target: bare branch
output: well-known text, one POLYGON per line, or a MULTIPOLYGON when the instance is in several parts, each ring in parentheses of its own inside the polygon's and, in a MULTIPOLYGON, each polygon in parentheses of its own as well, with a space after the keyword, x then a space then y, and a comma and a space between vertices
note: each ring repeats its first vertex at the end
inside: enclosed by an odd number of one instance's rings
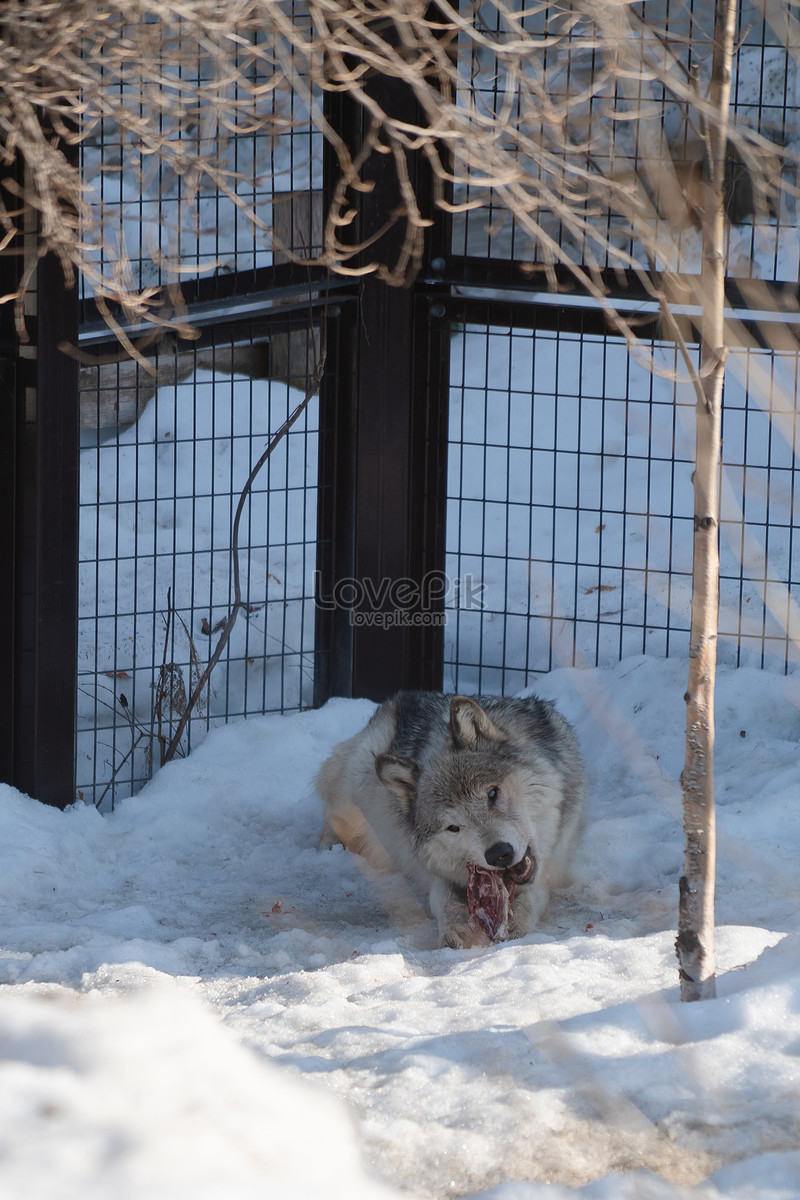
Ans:
MULTIPOLYGON (((287 6, 276 0, 115 0, 101 8, 86 1, 12 0, 0 24, 0 141, 4 163, 24 162, 23 184, 9 177, 0 181, 0 237, 10 251, 21 237, 23 209, 37 210, 42 250, 56 252, 69 279, 79 272, 120 336, 128 324, 171 325, 186 240, 198 236, 198 206, 205 195, 220 195, 251 228, 255 244, 308 260, 277 240, 268 203, 292 184, 279 148, 302 133, 312 165, 327 140, 338 160, 340 176, 316 261, 338 274, 374 273, 396 284, 417 268, 429 215, 421 212, 409 181, 409 156, 424 154, 436 181, 436 205, 459 213, 493 204, 509 211, 532 263, 562 263, 599 299, 598 272, 605 266, 636 270, 651 255, 660 275, 701 268, 692 233, 700 231, 711 157, 698 148, 719 133, 718 110, 707 90, 713 47, 711 20, 644 17, 625 4, 579 0, 563 6, 509 6, 501 0, 466 7, 444 0, 373 6, 360 0, 287 6), (395 165, 400 202, 385 222, 405 227, 394 263, 379 258, 380 234, 363 241, 353 227, 355 197, 371 185, 362 172, 372 151, 387 153, 395 165), (126 246, 126 199, 156 197, 165 185, 176 189, 169 220, 142 232, 143 248, 126 246), (326 121, 324 93, 346 92, 364 115, 366 139, 358 152, 326 121), (414 123, 381 107, 368 83, 377 74, 404 82, 420 115, 414 123), (97 154, 100 140, 117 144, 116 160, 97 154), (252 161, 232 149, 246 141, 252 148, 252 161), (82 146, 83 165, 71 154, 82 146)), ((783 195, 797 196, 786 129, 758 127, 741 104, 735 120, 726 122, 725 188, 736 171, 744 177, 755 234, 766 231, 783 195)), ((790 54, 797 53, 795 19, 780 20, 776 6, 765 0, 773 29, 790 54)), ((619 311, 612 318, 632 344, 636 334, 619 311)))

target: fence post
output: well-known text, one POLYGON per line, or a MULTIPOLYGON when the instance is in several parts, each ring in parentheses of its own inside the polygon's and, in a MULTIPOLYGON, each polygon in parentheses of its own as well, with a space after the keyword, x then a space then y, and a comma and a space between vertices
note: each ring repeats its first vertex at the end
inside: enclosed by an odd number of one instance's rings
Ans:
MULTIPOLYGON (((66 290, 59 261, 51 254, 41 260, 24 306, 29 341, 20 343, 15 336, 12 304, 2 307, 2 400, 0 439, 3 460, 0 537, 7 573, 0 615, 0 668, 2 672, 0 778, 48 804, 63 808, 74 800, 75 704, 77 653, 77 538, 79 430, 78 407, 78 363, 58 349, 62 343, 77 344, 77 290, 66 290)), ((38 238, 32 222, 24 237, 23 261, 38 253, 38 238)), ((3 292, 14 291, 20 270, 17 258, 7 258, 3 273, 16 277, 3 292)))
MULTIPOLYGON (((336 538, 336 553, 328 553, 319 575, 326 600, 337 606, 338 615, 323 625, 339 646, 332 656, 337 665, 326 680, 328 694, 354 695, 381 701, 400 688, 440 688, 443 669, 443 628, 424 622, 440 620, 444 610, 444 481, 446 476, 448 335, 442 322, 431 313, 424 288, 411 277, 403 287, 388 286, 370 274, 361 282, 358 308, 345 323, 339 350, 335 409, 323 402, 323 411, 334 424, 338 450, 329 454, 328 465, 338 463, 338 477, 331 488, 323 451, 320 495, 336 496, 337 521, 320 540, 336 538)), ((392 155, 372 153, 362 172, 373 188, 350 199, 359 207, 357 236, 365 242, 376 235, 389 215, 402 204, 392 155)), ((426 240, 426 262, 440 255, 447 242, 448 218, 433 211, 431 172, 420 154, 410 168, 421 212, 438 220, 426 240)), ((369 83, 370 92, 385 110, 414 119, 415 99, 403 81, 379 77, 369 83)), ((329 105, 329 117, 354 153, 361 143, 363 113, 351 100, 341 97, 329 105)), ((388 263, 396 261, 403 234, 402 223, 382 235, 367 253, 388 263)), ((329 152, 328 179, 336 167, 329 152)))
MULTIPOLYGON (((16 462, 16 365, 8 331, 10 308, 8 304, 0 309, 0 326, 2 330, 2 347, 0 351, 0 559, 4 567, 4 585, 0 590, 0 780, 13 783, 15 694, 14 679, 15 607, 13 603, 14 590, 16 462)), ((5 286, 8 262, 0 259, 0 286, 4 292, 10 290, 5 286)))

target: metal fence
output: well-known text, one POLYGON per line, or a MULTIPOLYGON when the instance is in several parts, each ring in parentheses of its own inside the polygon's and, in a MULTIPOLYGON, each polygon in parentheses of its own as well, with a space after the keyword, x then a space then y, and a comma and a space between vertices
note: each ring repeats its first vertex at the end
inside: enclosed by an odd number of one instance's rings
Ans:
MULTIPOLYGON (((237 717, 302 708, 313 703, 316 647, 313 581, 316 567, 320 406, 316 395, 243 494, 252 468, 307 389, 311 389, 320 354, 319 272, 294 268, 286 251, 309 259, 321 251, 323 141, 294 95, 283 136, 198 128, 196 138, 209 140, 225 188, 191 178, 157 155, 137 169, 113 122, 104 121, 82 146, 83 172, 93 180, 108 242, 121 249, 133 287, 161 287, 168 302, 180 282, 182 299, 171 316, 179 328, 154 341, 144 328, 143 351, 151 369, 117 352, 108 328, 95 314, 91 289, 82 284, 79 332, 80 498, 78 542, 78 617, 75 785, 79 798, 105 807, 142 785, 163 760, 186 712, 191 714, 176 752, 184 755, 211 724, 237 717), (243 602, 232 634, 194 706, 191 701, 232 609, 234 573, 238 575, 243 602), (239 546, 232 548, 233 521, 240 505, 239 546), (189 341, 180 337, 181 320, 195 331, 189 341), (274 250, 268 231, 273 229, 282 251, 274 250)), ((241 104, 260 81, 277 122, 290 100, 284 91, 270 92, 269 58, 243 41, 239 77, 229 83, 231 105, 241 104)), ((293 21, 306 20, 299 5, 290 7, 293 21)), ((112 270, 100 252, 98 270, 112 270)), ((337 382, 328 380, 324 389, 333 396, 337 382)))
MULTIPOLYGON (((138 414, 126 423, 100 424, 108 390, 119 401, 118 366, 84 368, 81 396, 84 444, 80 457, 77 791, 86 801, 140 787, 164 753, 224 625, 231 606, 232 528, 239 496, 270 435, 287 419, 299 393, 286 382, 265 377, 269 347, 254 324, 215 329, 188 356, 174 347, 155 356, 156 387, 138 370, 126 391, 138 414)), ((244 505, 238 560, 245 605, 221 659, 197 703, 181 752, 188 751, 200 728, 218 719, 304 707, 313 700, 314 603, 310 585, 316 561, 318 402, 314 399, 254 480, 244 505)))
MULTIPOLYGON (((366 473, 395 525, 394 503, 409 512, 414 501, 438 530, 411 572, 389 566, 374 549, 381 537, 361 527, 376 514, 355 511, 354 435, 346 349, 326 374, 324 437, 316 398, 266 466, 246 508, 240 561, 247 606, 190 724, 186 749, 215 720, 309 706, 335 690, 378 695, 407 680, 391 677, 381 654, 391 637, 406 636, 399 660, 426 633, 426 685, 467 692, 517 692, 557 665, 607 665, 631 654, 684 655, 688 650, 693 519, 692 472, 695 398, 674 344, 654 338, 650 344, 663 375, 654 374, 605 329, 597 310, 524 301, 456 299, 432 281, 415 326, 445 343, 423 399, 428 418, 447 399, 437 428, 419 433, 427 455, 440 460, 437 492, 426 494, 418 465, 393 482, 386 459, 398 449, 381 431, 394 402, 376 391, 361 419, 378 421, 383 462, 362 438, 361 487, 366 473), (442 570, 446 585, 431 598, 445 623, 421 630, 357 624, 389 606, 371 603, 354 581, 419 577, 442 570), (357 542, 373 549, 372 561, 357 566, 357 542), (330 459, 320 481, 321 443, 330 459)), ((193 350, 159 352, 157 386, 136 377, 137 419, 84 433, 81 468, 77 787, 84 800, 136 789, 154 768, 230 608, 232 515, 251 466, 302 393, 302 377, 270 378, 291 334, 274 322, 210 328, 193 350)), ((794 610, 800 571, 793 539, 796 443, 797 356, 756 348, 732 355, 725 395, 720 661, 790 670, 796 662, 794 610)), ((106 366, 82 372, 82 415, 103 409, 101 376, 117 402, 124 391, 106 366)), ((346 299, 327 320, 330 341, 352 338, 359 305, 346 299)))
MULTIPOLYGON (((170 283, 167 267, 154 275, 146 238, 157 238, 162 262, 215 266, 209 276, 183 285, 194 342, 168 336, 146 348, 156 375, 124 357, 93 310, 91 295, 64 297, 54 271, 40 301, 31 351, 4 362, 8 519, 2 530, 13 571, 2 625, 9 736, 3 748, 3 777, 56 804, 79 797, 105 807, 141 785, 157 767, 231 609, 233 516, 252 465, 310 384, 323 334, 328 352, 318 394, 257 477, 244 508, 239 557, 245 607, 189 723, 179 752, 186 753, 215 721, 317 705, 333 694, 382 698, 400 686, 514 693, 557 665, 606 665, 630 654, 684 655, 688 645, 691 562, 694 396, 676 351, 634 280, 607 276, 621 303, 635 309, 660 374, 630 356, 595 304, 544 293, 518 261, 527 251, 493 211, 440 217, 428 236, 423 271, 406 289, 330 278, 272 254, 224 196, 194 196, 193 241, 186 241, 181 180, 155 177, 135 186, 121 176, 103 202, 143 282, 170 283), (56 344, 77 343, 82 365, 55 355, 56 344)), ((720 655, 723 661, 790 670, 795 666, 800 565, 794 541, 798 354, 759 334, 742 311, 749 340, 730 357, 725 394, 720 655)), ((257 210, 300 255, 316 252, 335 171, 315 133, 297 126, 285 147, 231 143, 257 210)), ((760 21, 744 31, 736 104, 763 107, 770 128, 797 118, 797 72, 760 21), (785 79, 778 122, 775 78, 785 79)), ((750 254, 758 237, 763 276, 796 287, 797 217, 786 208, 758 230, 745 214, 731 228, 750 254)), ((390 162, 376 155, 373 192, 359 197, 361 235, 380 229, 397 193, 390 162)), ((327 100, 331 124, 358 135, 358 122, 343 96, 327 100)), ((84 147, 87 163, 119 151, 109 134, 84 147)), ((431 182, 422 163, 415 181, 423 212, 430 206, 431 182)), ((766 324, 791 321, 777 294, 766 324)))
MULTIPOLYGON (((452 578, 471 580, 467 603, 448 612, 444 682, 449 689, 508 693, 530 685, 538 674, 562 665, 608 665, 632 654, 687 655, 689 642, 693 529, 694 392, 674 344, 653 340, 650 345, 660 376, 629 355, 625 342, 597 328, 596 314, 538 307, 472 304, 453 339, 449 443, 447 569, 452 578)), ((798 352, 753 348, 731 353, 724 401, 719 661, 788 671, 798 663, 796 606, 799 562, 793 536, 797 456, 798 352)))

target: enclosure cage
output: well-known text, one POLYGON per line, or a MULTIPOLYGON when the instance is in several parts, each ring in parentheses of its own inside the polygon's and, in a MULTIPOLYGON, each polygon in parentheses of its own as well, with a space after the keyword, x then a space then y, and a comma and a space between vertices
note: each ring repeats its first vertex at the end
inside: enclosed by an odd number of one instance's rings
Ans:
MULTIPOLYGON (((401 686, 514 695, 557 666, 607 666, 630 654, 686 655, 690 613, 694 394, 652 302, 630 274, 609 269, 605 278, 616 303, 637 316, 642 344, 662 370, 654 374, 610 327, 601 308, 558 275, 560 291, 544 291, 526 234, 488 198, 480 210, 435 214, 420 272, 404 287, 332 275, 304 262, 321 250, 322 221, 337 181, 337 166, 310 116, 275 141, 239 136, 227 144, 242 182, 237 200, 208 188, 188 192, 185 179, 158 166, 143 175, 100 169, 125 157, 109 123, 82 147, 85 173, 96 178, 104 219, 124 244, 135 282, 167 290, 180 279, 183 306, 174 328, 141 348, 150 369, 123 353, 87 289, 66 294, 56 265, 45 259, 27 303, 31 341, 20 349, 8 323, 4 335, 3 535, 11 583, 5 594, 3 778, 54 804, 80 799, 106 808, 142 785, 172 747, 186 754, 215 722, 318 705, 334 694, 383 698, 401 686), (242 604, 232 633, 193 707, 190 703, 231 611, 234 570, 240 573, 242 604), (304 399, 304 409, 247 489, 248 475, 274 434, 304 399), (294 253, 281 255, 242 213, 243 203, 294 253), (230 545, 237 506, 241 506, 238 555, 230 545)), ((721 661, 790 670, 797 664, 796 608, 800 571, 795 540, 798 352, 763 336, 764 327, 797 328, 798 228, 789 201, 763 221, 737 208, 728 224, 733 271, 765 280, 773 308, 755 317, 732 279, 729 304, 752 340, 731 353, 725 384, 719 649, 721 661)), ((798 68, 761 13, 743 5, 733 102, 786 147, 800 146, 798 68)), ((360 231, 379 230, 397 197, 397 181, 385 156, 373 165, 373 191, 359 198, 360 231)), ((491 110, 502 102, 502 86, 472 47, 461 71, 491 110)), ((327 121, 358 138, 360 115, 340 95, 324 97, 327 121)), ((423 211, 435 211, 431 174, 420 164, 414 181, 423 211)), ((699 268, 697 231, 687 230, 681 252, 687 277, 699 268)), ((700 5, 671 5, 677 22, 697 20, 700 5)), ((662 120, 679 130, 679 117, 662 97, 662 120)), ((636 170, 639 149, 632 135, 625 169, 636 170)), ((397 230, 382 235, 388 256, 397 250, 397 230)), ((600 100, 586 119, 603 124, 600 100)), ((569 238, 553 215, 552 236, 569 238)), ((592 71, 589 48, 577 64, 592 71)), ((563 86, 580 87, 580 69, 563 86)))

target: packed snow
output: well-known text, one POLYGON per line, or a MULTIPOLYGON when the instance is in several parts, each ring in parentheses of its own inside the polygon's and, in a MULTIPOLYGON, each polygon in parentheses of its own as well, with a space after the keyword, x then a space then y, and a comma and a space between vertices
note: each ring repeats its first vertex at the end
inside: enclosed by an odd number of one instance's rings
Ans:
POLYGON ((800 1002, 798 741, 800 678, 723 666, 718 683, 717 793, 719 810, 718 999, 682 1006, 673 947, 682 841, 678 779, 682 763, 685 663, 638 657, 604 669, 560 669, 537 678, 533 691, 554 701, 576 729, 592 780, 590 817, 572 888, 556 897, 539 931, 520 941, 465 951, 438 949, 434 925, 419 898, 370 875, 344 848, 320 848, 321 804, 312 779, 331 746, 364 725, 374 708, 368 701, 332 700, 322 710, 247 719, 213 730, 189 758, 172 763, 108 816, 80 803, 62 814, 4 786, 0 792, 0 894, 3 914, 0 957, 0 1193, 31 1197, 301 1197, 480 1197, 484 1200, 789 1200, 800 1195, 800 1002))

